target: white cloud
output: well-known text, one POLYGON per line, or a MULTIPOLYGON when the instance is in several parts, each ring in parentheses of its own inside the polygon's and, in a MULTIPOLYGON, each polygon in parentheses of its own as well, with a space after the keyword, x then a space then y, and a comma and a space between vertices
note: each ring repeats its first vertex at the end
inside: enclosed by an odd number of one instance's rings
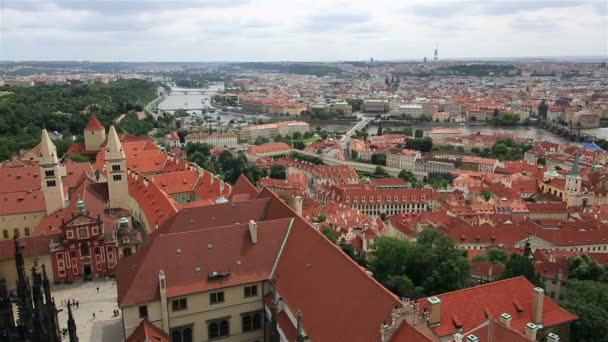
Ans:
POLYGON ((171 61, 321 60, 384 59, 418 59, 431 55, 435 42, 439 42, 440 58, 463 57, 574 55, 606 54, 608 15, 600 0, 540 0, 440 1, 410 0, 406 2, 395 0, 355 1, 306 0, 129 0, 45 0, 5 0, 0 6, 0 59, 74 60, 171 61))

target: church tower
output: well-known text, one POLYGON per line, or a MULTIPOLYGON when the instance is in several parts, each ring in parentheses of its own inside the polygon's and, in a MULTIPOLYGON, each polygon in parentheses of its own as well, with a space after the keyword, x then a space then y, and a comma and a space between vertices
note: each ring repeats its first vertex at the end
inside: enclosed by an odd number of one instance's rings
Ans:
POLYGON ((106 139, 105 128, 94 115, 91 115, 88 123, 84 130, 85 147, 87 151, 96 151, 100 150, 102 146, 106 139))
POLYGON ((570 174, 566 178, 565 188, 566 192, 566 201, 568 206, 576 206, 580 205, 579 197, 581 189, 581 182, 582 180, 579 174, 580 169, 579 162, 579 154, 577 151, 575 158, 570 174))
POLYGON ((105 166, 110 203, 110 208, 120 208, 129 210, 129 198, 126 165, 126 157, 114 125, 110 127, 107 144, 106 145, 106 158, 105 166))
POLYGON ((41 159, 39 163, 41 170, 42 186, 45 199, 46 211, 49 215, 63 208, 66 200, 63 188, 61 171, 57 155, 56 147, 51 140, 46 129, 42 129, 42 134, 40 146, 41 159))

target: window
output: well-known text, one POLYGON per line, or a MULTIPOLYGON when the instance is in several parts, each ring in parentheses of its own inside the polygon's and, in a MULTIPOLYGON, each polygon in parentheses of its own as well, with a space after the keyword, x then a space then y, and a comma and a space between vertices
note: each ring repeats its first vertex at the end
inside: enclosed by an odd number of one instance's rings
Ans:
POLYGON ((25 227, 24 230, 25 236, 30 236, 30 231, 29 227, 25 227))
POLYGON ((121 181, 121 177, 122 178, 120 174, 117 174, 113 175, 113 180, 116 181, 121 181))
POLYGON ((242 328, 244 333, 253 331, 261 329, 262 316, 261 312, 257 311, 257 312, 244 313, 241 317, 242 321, 242 328))
POLYGON ((3 232, 3 237, 4 239, 8 239, 9 237, 9 231, 6 229, 4 229, 3 232))
POLYGON ((175 311, 179 311, 186 310, 187 308, 187 300, 186 298, 182 298, 180 299, 172 300, 172 310, 175 311))
POLYGON ((101 253, 100 250, 100 248, 99 247, 95 247, 95 254, 98 255, 101 253))
POLYGON ((193 341, 192 334, 192 326, 185 326, 181 327, 171 328, 171 341, 174 342, 191 342, 193 341))
POLYGON ((18 229, 16 228, 15 227, 13 231, 14 237, 18 238, 20 235, 20 233, 18 229))
POLYGON ((88 232, 87 228, 80 228, 78 231, 78 238, 80 239, 84 239, 88 238, 88 232))
POLYGON ((119 171, 121 170, 121 166, 119 164, 117 165, 112 165, 112 171, 119 171))
POLYGON ((55 187, 56 185, 56 181, 54 180, 49 180, 45 183, 47 183, 47 187, 55 187))
POLYGON ((257 295, 258 293, 257 285, 253 285, 249 286, 245 286, 244 289, 244 296, 245 298, 258 296, 257 295))
POLYGON ((148 318, 148 312, 147 305, 143 305, 139 306, 139 318, 148 318))
POLYGON ((224 293, 222 292, 215 292, 210 294, 210 304, 214 304, 223 303, 224 301, 224 293))
POLYGON ((54 170, 45 170, 45 176, 48 177, 54 177, 54 170))
POLYGON ((229 336, 229 325, 228 318, 223 318, 210 321, 207 322, 208 326, 208 337, 210 340, 217 339, 229 336))
POLYGON ((81 247, 81 254, 83 257, 86 256, 90 256, 90 252, 88 244, 82 244, 81 247))

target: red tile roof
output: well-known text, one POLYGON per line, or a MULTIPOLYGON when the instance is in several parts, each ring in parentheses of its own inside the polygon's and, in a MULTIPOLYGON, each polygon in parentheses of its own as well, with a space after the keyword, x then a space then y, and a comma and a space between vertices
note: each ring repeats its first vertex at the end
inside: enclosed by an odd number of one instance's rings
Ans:
POLYGON ((22 192, 22 191, 42 189, 42 185, 40 175, 40 166, 35 166, 13 167, 0 166, 0 180, 3 184, 0 188, 0 193, 22 192))
POLYGON ((425 336, 423 333, 412 326, 405 321, 404 321, 392 337, 390 341, 393 342, 426 342, 435 341, 435 339, 430 337, 425 336))
POLYGON ((257 154, 273 152, 284 151, 288 151, 292 149, 292 147, 285 143, 281 142, 276 142, 278 143, 271 143, 255 146, 251 146, 247 151, 248 153, 253 154, 257 154))
POLYGON ((84 131, 100 131, 105 130, 105 128, 95 116, 96 115, 91 115, 86 127, 85 126, 84 131))
MULTIPOLYGON (((50 255, 50 241, 58 238, 60 234, 51 234, 53 235, 39 236, 32 236, 18 239, 19 243, 23 248, 23 255, 26 257, 33 257, 45 255, 50 255)), ((0 261, 13 260, 15 255, 14 240, 12 239, 6 239, 4 240, 0 240, 0 261)))
POLYGON ((8 215, 43 212, 42 216, 46 214, 46 206, 44 198, 44 194, 42 190, 37 190, 29 192, 17 192, 0 194, 0 215, 8 215))
POLYGON ((258 195, 259 191, 255 187, 245 176, 241 174, 237 180, 232 190, 232 196, 239 195, 247 195, 249 199, 253 199, 258 195))
MULTIPOLYGON (((532 322, 533 290, 535 286, 524 277, 520 276, 457 291, 436 295, 441 300, 440 325, 432 328, 437 336, 449 336, 455 334, 458 330, 454 323, 454 317, 457 317, 462 329, 468 331, 476 327, 489 318, 497 318, 501 313, 506 313, 512 316, 511 327, 520 332, 525 332, 525 324, 532 322), (519 312, 516 307, 521 307, 519 312)), ((578 319, 574 315, 561 308, 548 297, 544 295, 543 315, 542 324, 546 327, 551 327, 563 324, 578 319)), ((421 309, 428 308, 429 302, 424 299, 419 301, 421 309)))
POLYGON ((127 339, 126 342, 170 342, 170 336, 161 329, 157 327, 146 319, 143 319, 138 326, 133 332, 127 339))
MULTIPOLYGON (((292 220, 287 218, 278 220, 258 222, 258 240, 256 244, 251 243, 248 223, 213 228, 193 230, 182 233, 165 233, 166 227, 170 227, 174 222, 160 228, 158 233, 151 235, 142 251, 118 264, 117 270, 118 302, 121 307, 159 299, 158 285, 149 286, 158 283, 158 274, 161 269, 165 272, 168 298, 176 297, 235 285, 257 282, 268 279, 292 220), (208 280, 208 275, 214 272, 229 273, 228 277, 217 280, 208 280)), ((189 223, 192 227, 196 222, 189 223)))

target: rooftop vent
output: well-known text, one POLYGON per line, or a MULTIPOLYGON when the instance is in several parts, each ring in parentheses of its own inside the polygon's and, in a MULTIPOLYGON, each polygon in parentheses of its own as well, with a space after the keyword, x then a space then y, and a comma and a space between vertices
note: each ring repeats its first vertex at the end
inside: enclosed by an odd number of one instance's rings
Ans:
POLYGON ((200 272, 201 270, 201 268, 200 267, 196 267, 195 270, 195 272, 200 272))
POLYGON ((477 336, 473 335, 468 335, 466 339, 469 342, 478 342, 479 340, 479 338, 477 336))
POLYGON ((213 247, 213 246, 210 242, 208 245, 208 249, 212 249, 213 247))
POLYGON ((182 249, 181 248, 177 248, 176 251, 177 254, 181 254, 182 253, 182 249))

